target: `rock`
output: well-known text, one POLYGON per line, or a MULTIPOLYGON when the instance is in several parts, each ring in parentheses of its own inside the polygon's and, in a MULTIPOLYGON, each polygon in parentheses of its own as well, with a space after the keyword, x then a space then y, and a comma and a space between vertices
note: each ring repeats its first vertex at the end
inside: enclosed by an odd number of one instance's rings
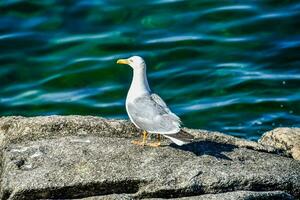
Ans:
MULTIPOLYGON (((230 192, 215 194, 207 194, 196 196, 184 197, 180 198, 176 198, 176 200, 221 200, 219 199, 226 200, 260 200, 264 199, 281 200, 293 200, 294 198, 290 195, 282 191, 266 192, 241 191, 236 191, 234 192, 230 192)), ((115 195, 108 195, 93 197, 84 198, 83 200, 131 200, 135 198, 130 197, 130 195, 119 194, 119 195, 113 194, 115 195)), ((149 200, 160 200, 163 198, 156 198, 154 199, 147 199, 149 200)))
POLYGON ((277 128, 264 134, 259 141, 260 144, 267 145, 284 151, 295 159, 300 161, 300 128, 277 128))
POLYGON ((197 141, 210 141, 219 143, 224 144, 228 144, 238 146, 236 147, 241 147, 255 150, 260 151, 272 153, 282 153, 275 148, 268 145, 266 145, 260 144, 256 142, 243 139, 228 135, 222 133, 204 130, 182 128, 187 132, 188 132, 194 136, 197 141))
POLYGON ((85 198, 137 199, 146 198, 184 198, 188 199, 195 198, 200 199, 205 197, 219 199, 229 198, 234 199, 274 199, 278 198, 289 199, 300 197, 300 162, 277 154, 275 149, 253 142, 246 141, 219 133, 196 130, 184 129, 198 138, 195 142, 179 147, 165 140, 160 148, 143 147, 132 145, 130 141, 140 137, 136 129, 129 122, 122 120, 107 120, 103 118, 93 117, 67 116, 53 116, 32 118, 16 117, 4 117, 0 119, 1 169, 1 199, 45 199, 54 198, 58 199, 85 198), (252 191, 262 191, 256 193, 252 191))
MULTIPOLYGON (((105 137, 110 137, 131 138, 140 136, 140 131, 135 128, 133 124, 125 120, 120 120, 106 119, 98 117, 88 116, 83 117, 81 116, 46 116, 44 117, 33 117, 29 118, 23 117, 4 117, 0 118, 0 147, 5 145, 7 143, 16 143, 24 141, 31 141, 46 138, 54 138, 75 135, 80 136, 89 135, 105 137)), ((256 150, 276 153, 277 149, 269 146, 265 146, 256 142, 245 140, 217 132, 184 128, 184 130, 193 135, 199 141, 212 141, 224 144, 230 144, 239 147, 243 147, 256 150)))

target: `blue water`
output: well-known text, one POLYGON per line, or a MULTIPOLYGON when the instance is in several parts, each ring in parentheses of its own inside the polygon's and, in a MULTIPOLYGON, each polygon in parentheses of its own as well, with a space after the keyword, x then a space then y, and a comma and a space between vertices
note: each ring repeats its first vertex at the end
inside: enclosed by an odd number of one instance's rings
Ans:
POLYGON ((241 1, 235 0, 200 0, 182 1, 170 0, 122 1, 118 0, 104 1, 82 0, 72 1, 45 0, 41 1, 1 0, 0 8, 0 116, 13 115, 35 116, 40 115, 68 115, 72 114, 101 116, 113 118, 127 118, 124 105, 126 94, 130 84, 132 71, 128 67, 115 65, 117 59, 137 55, 143 56, 147 63, 149 78, 152 90, 161 95, 174 112, 180 116, 185 126, 224 132, 233 135, 254 140, 267 130, 284 126, 300 126, 300 2, 284 0, 241 1))

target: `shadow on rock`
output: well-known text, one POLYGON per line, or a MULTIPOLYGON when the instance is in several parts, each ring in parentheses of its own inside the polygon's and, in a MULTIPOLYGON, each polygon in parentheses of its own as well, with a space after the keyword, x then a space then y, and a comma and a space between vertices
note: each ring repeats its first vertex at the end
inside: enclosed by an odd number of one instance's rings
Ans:
POLYGON ((227 156, 222 153, 225 152, 229 152, 233 151, 234 148, 237 148, 237 146, 229 144, 221 144, 216 142, 208 141, 199 141, 197 142, 193 142, 182 146, 178 146, 174 144, 169 145, 173 148, 179 149, 184 151, 188 151, 193 153, 197 156, 206 155, 210 155, 220 159, 231 160, 233 160, 227 156))

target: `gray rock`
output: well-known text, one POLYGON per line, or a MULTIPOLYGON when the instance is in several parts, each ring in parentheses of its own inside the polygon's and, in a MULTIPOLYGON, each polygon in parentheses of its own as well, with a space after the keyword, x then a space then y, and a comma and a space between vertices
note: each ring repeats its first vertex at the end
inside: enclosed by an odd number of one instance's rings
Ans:
POLYGON ((273 200, 293 200, 294 198, 290 195, 286 193, 281 191, 265 192, 242 191, 241 191, 237 191, 235 192, 231 192, 216 194, 209 194, 191 197, 187 197, 177 199, 179 200, 264 200, 268 199, 273 200))
MULTIPOLYGON (((90 116, 56 116, 34 117, 25 118, 27 117, 13 116, 15 117, 4 117, 0 118, 0 147, 4 146, 8 143, 16 143, 24 141, 30 141, 48 138, 54 138, 75 135, 79 136, 90 135, 101 137, 106 137, 135 138, 140 136, 139 130, 137 130, 133 124, 125 120, 116 120, 90 116)), ((195 129, 190 129, 184 128, 185 131, 190 133, 199 141, 211 141, 224 144, 230 144, 239 147, 243 147, 256 150, 276 153, 277 149, 254 142, 238 138, 228 135, 222 133, 195 129)))
POLYGON ((112 195, 108 195, 96 196, 84 198, 79 198, 82 200, 133 200, 134 198, 127 194, 110 194, 112 195))
MULTIPOLYGON (((178 198, 174 198, 177 200, 261 200, 265 199, 280 200, 293 200, 294 198, 290 195, 282 191, 263 192, 243 191, 237 191, 233 192, 229 192, 216 194, 206 194, 197 196, 193 196, 178 198)), ((83 198, 85 200, 130 200, 135 199, 129 195, 121 194, 114 194, 112 195, 97 196, 93 197, 83 198)), ((147 199, 150 200, 161 200, 164 198, 153 198, 151 199, 147 199)))
MULTIPOLYGON (((245 191, 245 195, 252 195, 251 191, 271 191, 259 195, 264 195, 264 199, 272 199, 270 195, 286 195, 287 200, 289 194, 300 198, 300 162, 290 158, 274 154, 275 150, 266 146, 218 133, 185 129, 197 138, 196 142, 180 147, 170 144, 168 140, 163 141, 164 145, 159 148, 143 147, 132 145, 130 141, 139 137, 137 130, 128 122, 120 120, 106 120, 98 117, 60 116, 28 118, 18 117, 6 117, 0 119, 0 138, 2 162, 1 167, 1 199, 15 199, 80 198, 105 195, 136 199, 145 198, 175 198, 224 193, 238 196, 244 193, 227 193, 234 191, 245 191), (277 190, 286 192, 273 193, 277 190), (116 194, 125 194, 121 196, 116 194)), ((222 199, 223 195, 214 196, 215 199, 222 199)))
POLYGON ((260 144, 266 145, 282 150, 293 157, 294 159, 299 160, 300 160, 300 128, 277 128, 264 134, 259 141, 260 144))

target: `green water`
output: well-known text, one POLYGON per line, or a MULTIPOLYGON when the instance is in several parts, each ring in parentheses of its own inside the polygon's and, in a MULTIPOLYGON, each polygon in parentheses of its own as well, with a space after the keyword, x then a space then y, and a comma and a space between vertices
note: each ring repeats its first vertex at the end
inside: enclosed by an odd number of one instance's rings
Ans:
POLYGON ((45 0, 41 1, 1 0, 0 8, 0 115, 23 115, 27 116, 46 115, 68 115, 72 114, 101 116, 113 118, 127 118, 124 104, 132 73, 130 68, 114 64, 117 59, 137 55, 144 57, 147 63, 149 80, 152 90, 161 95, 174 112, 180 116, 185 126, 219 131, 249 139, 256 139, 265 131, 282 126, 300 126, 300 2, 284 0, 243 1, 235 0, 200 0, 180 1, 172 0, 122 1, 118 0, 96 1, 89 0, 67 1, 45 0))

